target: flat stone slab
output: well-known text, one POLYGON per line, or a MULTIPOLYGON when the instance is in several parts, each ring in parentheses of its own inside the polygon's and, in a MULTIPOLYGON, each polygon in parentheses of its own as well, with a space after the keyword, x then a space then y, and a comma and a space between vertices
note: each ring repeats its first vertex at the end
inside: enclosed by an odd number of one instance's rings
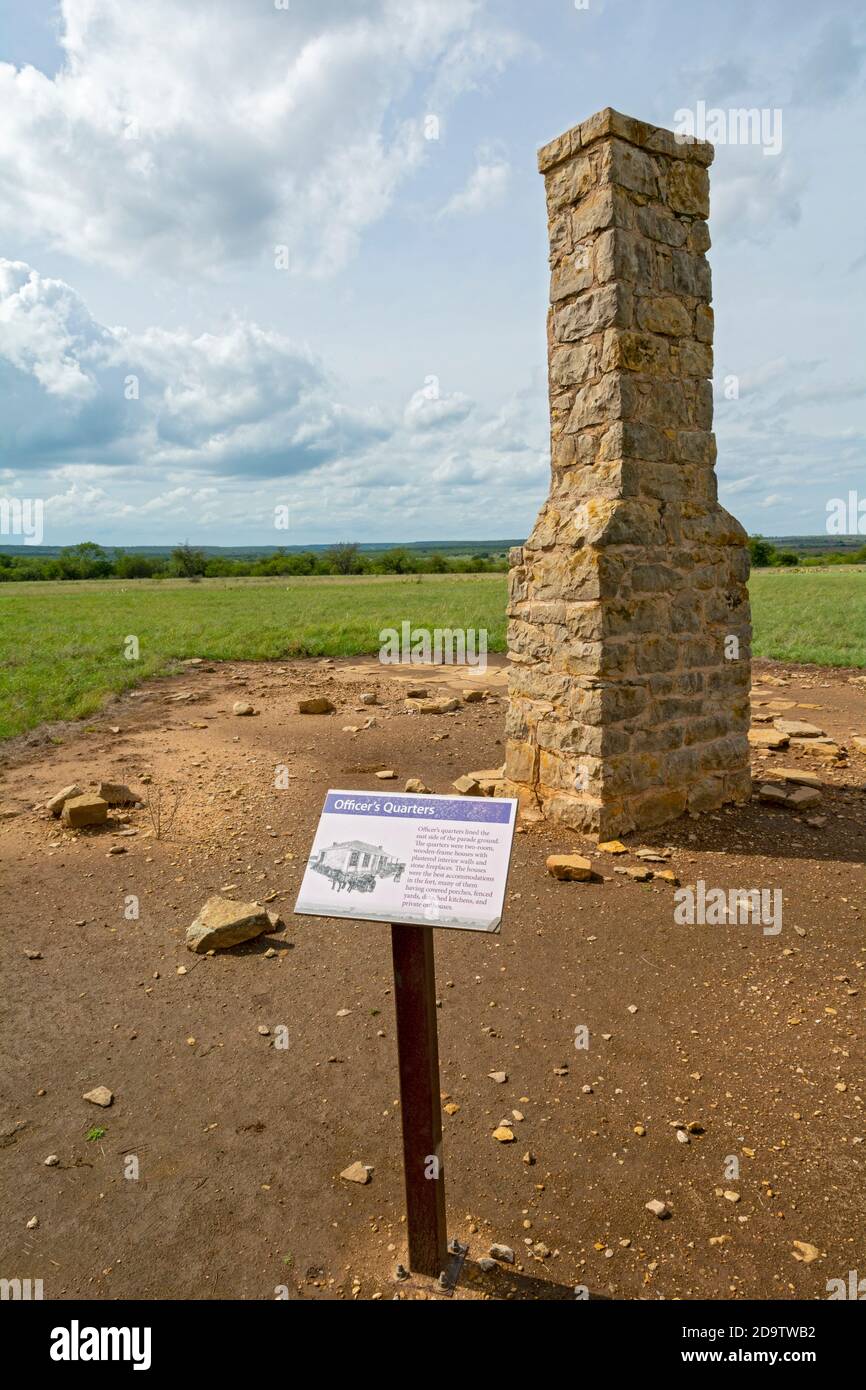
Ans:
POLYGON ((63 805, 61 816, 63 824, 70 828, 78 828, 102 824, 107 821, 108 803, 100 796, 93 794, 84 794, 70 798, 63 805))
POLYGON ((791 738, 826 738, 825 731, 817 726, 803 721, 776 719, 774 723, 777 730, 791 738))
POLYGON ((788 746, 789 738, 787 734, 777 729, 752 728, 748 732, 747 738, 751 746, 761 748, 782 750, 788 746))
POLYGON ((794 784, 820 789, 823 784, 818 774, 808 771, 785 767, 772 767, 772 776, 794 784))
POLYGON ((552 855, 547 858, 546 865, 548 872, 557 879, 565 881, 591 881, 595 876, 592 864, 590 860, 582 856, 575 855, 552 855))
POLYGON ((459 708, 459 700, 452 698, 440 700, 420 701, 406 699, 407 706, 425 714, 443 714, 453 712, 459 708))
POLYGON ((799 809, 808 809, 819 804, 822 799, 821 791, 815 787, 801 786, 790 792, 788 798, 789 804, 799 809))
POLYGON ((207 900, 196 918, 187 929, 186 942, 189 949, 197 953, 229 948, 255 938, 272 928, 277 920, 257 903, 236 902, 217 895, 207 900))

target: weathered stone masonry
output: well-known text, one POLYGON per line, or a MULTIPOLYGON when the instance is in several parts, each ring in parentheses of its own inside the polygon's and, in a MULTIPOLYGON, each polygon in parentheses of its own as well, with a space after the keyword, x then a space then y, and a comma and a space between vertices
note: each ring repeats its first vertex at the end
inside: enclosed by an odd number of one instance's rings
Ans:
POLYGON ((547 145, 538 153, 547 195, 551 269, 548 338, 552 475, 550 492, 527 543, 511 553, 509 612, 510 680, 506 779, 525 807, 537 805, 546 817, 602 838, 663 823, 688 810, 703 810, 749 796, 748 717, 750 619, 747 593, 748 557, 745 531, 717 502, 712 425, 712 334, 707 221, 711 144, 678 142, 671 133, 606 109, 547 145))

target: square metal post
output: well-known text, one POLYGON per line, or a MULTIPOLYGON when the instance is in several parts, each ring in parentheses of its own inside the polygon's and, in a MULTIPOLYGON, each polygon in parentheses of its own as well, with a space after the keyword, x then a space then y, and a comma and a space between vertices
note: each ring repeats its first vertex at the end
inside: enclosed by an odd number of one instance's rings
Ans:
POLYGON ((410 1269, 437 1279, 448 1263, 437 1029, 433 932, 432 928, 396 923, 391 925, 394 980, 409 1255, 410 1269))

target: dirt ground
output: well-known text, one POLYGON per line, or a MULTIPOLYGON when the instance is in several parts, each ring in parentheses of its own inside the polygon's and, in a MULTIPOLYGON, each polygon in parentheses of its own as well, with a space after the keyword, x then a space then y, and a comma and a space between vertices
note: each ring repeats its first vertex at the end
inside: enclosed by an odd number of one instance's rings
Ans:
MULTIPOLYGON (((505 672, 406 671, 350 661, 190 666, 111 703, 97 718, 35 733, 6 747, 0 767, 0 904, 5 1064, 0 1075, 0 1276, 43 1278, 46 1298, 275 1298, 413 1298, 438 1296, 424 1279, 395 1283, 395 1266, 406 1259, 389 928, 296 916, 291 912, 326 788, 375 788, 382 767, 446 793, 460 773, 502 763, 505 672), (126 781, 151 796, 176 784, 184 797, 169 834, 157 840, 146 807, 113 815, 108 829, 68 833, 42 807, 67 782, 93 789, 100 779, 126 781), (194 956, 183 934, 207 896, 220 892, 280 911, 285 929, 224 954, 194 956), (491 697, 440 716, 406 711, 406 685, 484 685, 491 697), (328 693, 337 714, 299 716, 299 696, 328 693), (374 1168, 366 1187, 338 1177, 355 1160, 374 1168), (81 1098, 99 1084, 116 1097, 104 1111, 81 1098), (256 717, 233 716, 235 699, 251 700, 256 717), (288 789, 274 789, 275 766, 288 767, 288 789), (360 691, 376 691, 379 706, 361 705, 360 691), (288 1029, 289 1048, 274 1046, 279 1026, 288 1029), (129 920, 129 894, 139 898, 139 918, 129 920)), ((826 1298, 826 1280, 866 1271, 863 997, 866 984, 866 758, 850 741, 866 732, 866 686, 843 673, 757 665, 755 714, 777 712, 818 724, 850 751, 831 765, 800 749, 755 756, 762 773, 779 765, 817 771, 824 785, 820 817, 762 803, 679 821, 613 858, 567 830, 529 823, 516 836, 501 935, 436 931, 442 1093, 460 1108, 443 1116, 449 1231, 471 1246, 458 1297, 573 1298, 576 1285, 616 1298, 826 1298), (686 884, 783 890, 783 930, 766 936, 759 925, 678 926, 671 883, 617 874, 642 844, 670 851, 664 864, 686 884), (550 852, 590 852, 601 881, 558 883, 544 869, 550 852), (495 1241, 513 1247, 518 1263, 484 1274, 474 1263, 495 1241), (494 1141, 492 1130, 516 1109, 513 1144, 494 1141), (645 1210, 651 1198, 669 1203, 669 1220, 645 1210), (574 1046, 579 1026, 589 1028, 589 1049, 574 1046)))

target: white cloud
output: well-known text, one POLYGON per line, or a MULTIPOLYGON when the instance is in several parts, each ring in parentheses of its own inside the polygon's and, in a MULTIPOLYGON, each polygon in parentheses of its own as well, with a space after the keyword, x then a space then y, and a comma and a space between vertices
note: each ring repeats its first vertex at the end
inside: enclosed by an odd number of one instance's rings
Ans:
MULTIPOLYGON (((0 333, 0 391, 7 405, 0 420, 0 466, 9 465, 11 493, 45 498, 47 544, 55 543, 60 531, 112 540, 137 532, 138 540, 164 539, 166 531, 224 538, 226 527, 273 527, 274 505, 289 502, 295 527, 324 528, 324 538, 407 534, 406 527, 429 536, 432 516, 485 516, 485 526, 503 529, 515 496, 537 506, 546 490, 546 410, 541 396, 517 394, 496 413, 483 412, 461 391, 439 395, 434 382, 414 393, 402 411, 373 405, 359 412, 336 399, 336 384, 315 356, 279 334, 239 320, 221 333, 192 335, 186 330, 106 328, 94 321, 81 297, 63 281, 46 279, 22 262, 0 261, 0 323, 15 322, 9 345, 0 333), (76 391, 57 389, 58 373, 85 385, 76 391), (131 379, 137 380, 138 398, 126 399, 131 379)), ((259 539, 280 545, 294 537, 273 532, 259 539)))
POLYGON ((3 186, 0 226, 129 274, 145 264, 162 273, 213 274, 227 261, 272 262, 276 245, 288 245, 291 269, 326 274, 345 264, 365 227, 384 215, 399 185, 429 152, 422 125, 431 91, 443 105, 512 58, 520 42, 503 27, 487 28, 476 0, 331 0, 326 6, 299 3, 286 10, 225 0, 155 0, 131 5, 122 0, 61 0, 65 63, 53 79, 34 69, 0 62, 0 182, 3 186))
POLYGON ((206 468, 214 472, 291 473, 315 466, 322 458, 355 453, 362 444, 380 436, 384 427, 375 409, 353 411, 334 399, 334 385, 314 355, 279 333, 240 320, 221 333, 192 335, 187 330, 148 329, 139 333, 98 325, 74 290, 62 281, 47 279, 23 263, 0 260, 0 385, 5 400, 0 427, 0 460, 20 468, 41 464, 94 463, 118 466, 134 461, 146 469, 206 468))
POLYGON ((511 171, 509 163, 503 158, 487 153, 480 153, 476 166, 470 175, 464 188, 455 193, 440 210, 439 217, 449 217, 463 215, 476 215, 497 206, 503 200, 509 183, 511 171))

